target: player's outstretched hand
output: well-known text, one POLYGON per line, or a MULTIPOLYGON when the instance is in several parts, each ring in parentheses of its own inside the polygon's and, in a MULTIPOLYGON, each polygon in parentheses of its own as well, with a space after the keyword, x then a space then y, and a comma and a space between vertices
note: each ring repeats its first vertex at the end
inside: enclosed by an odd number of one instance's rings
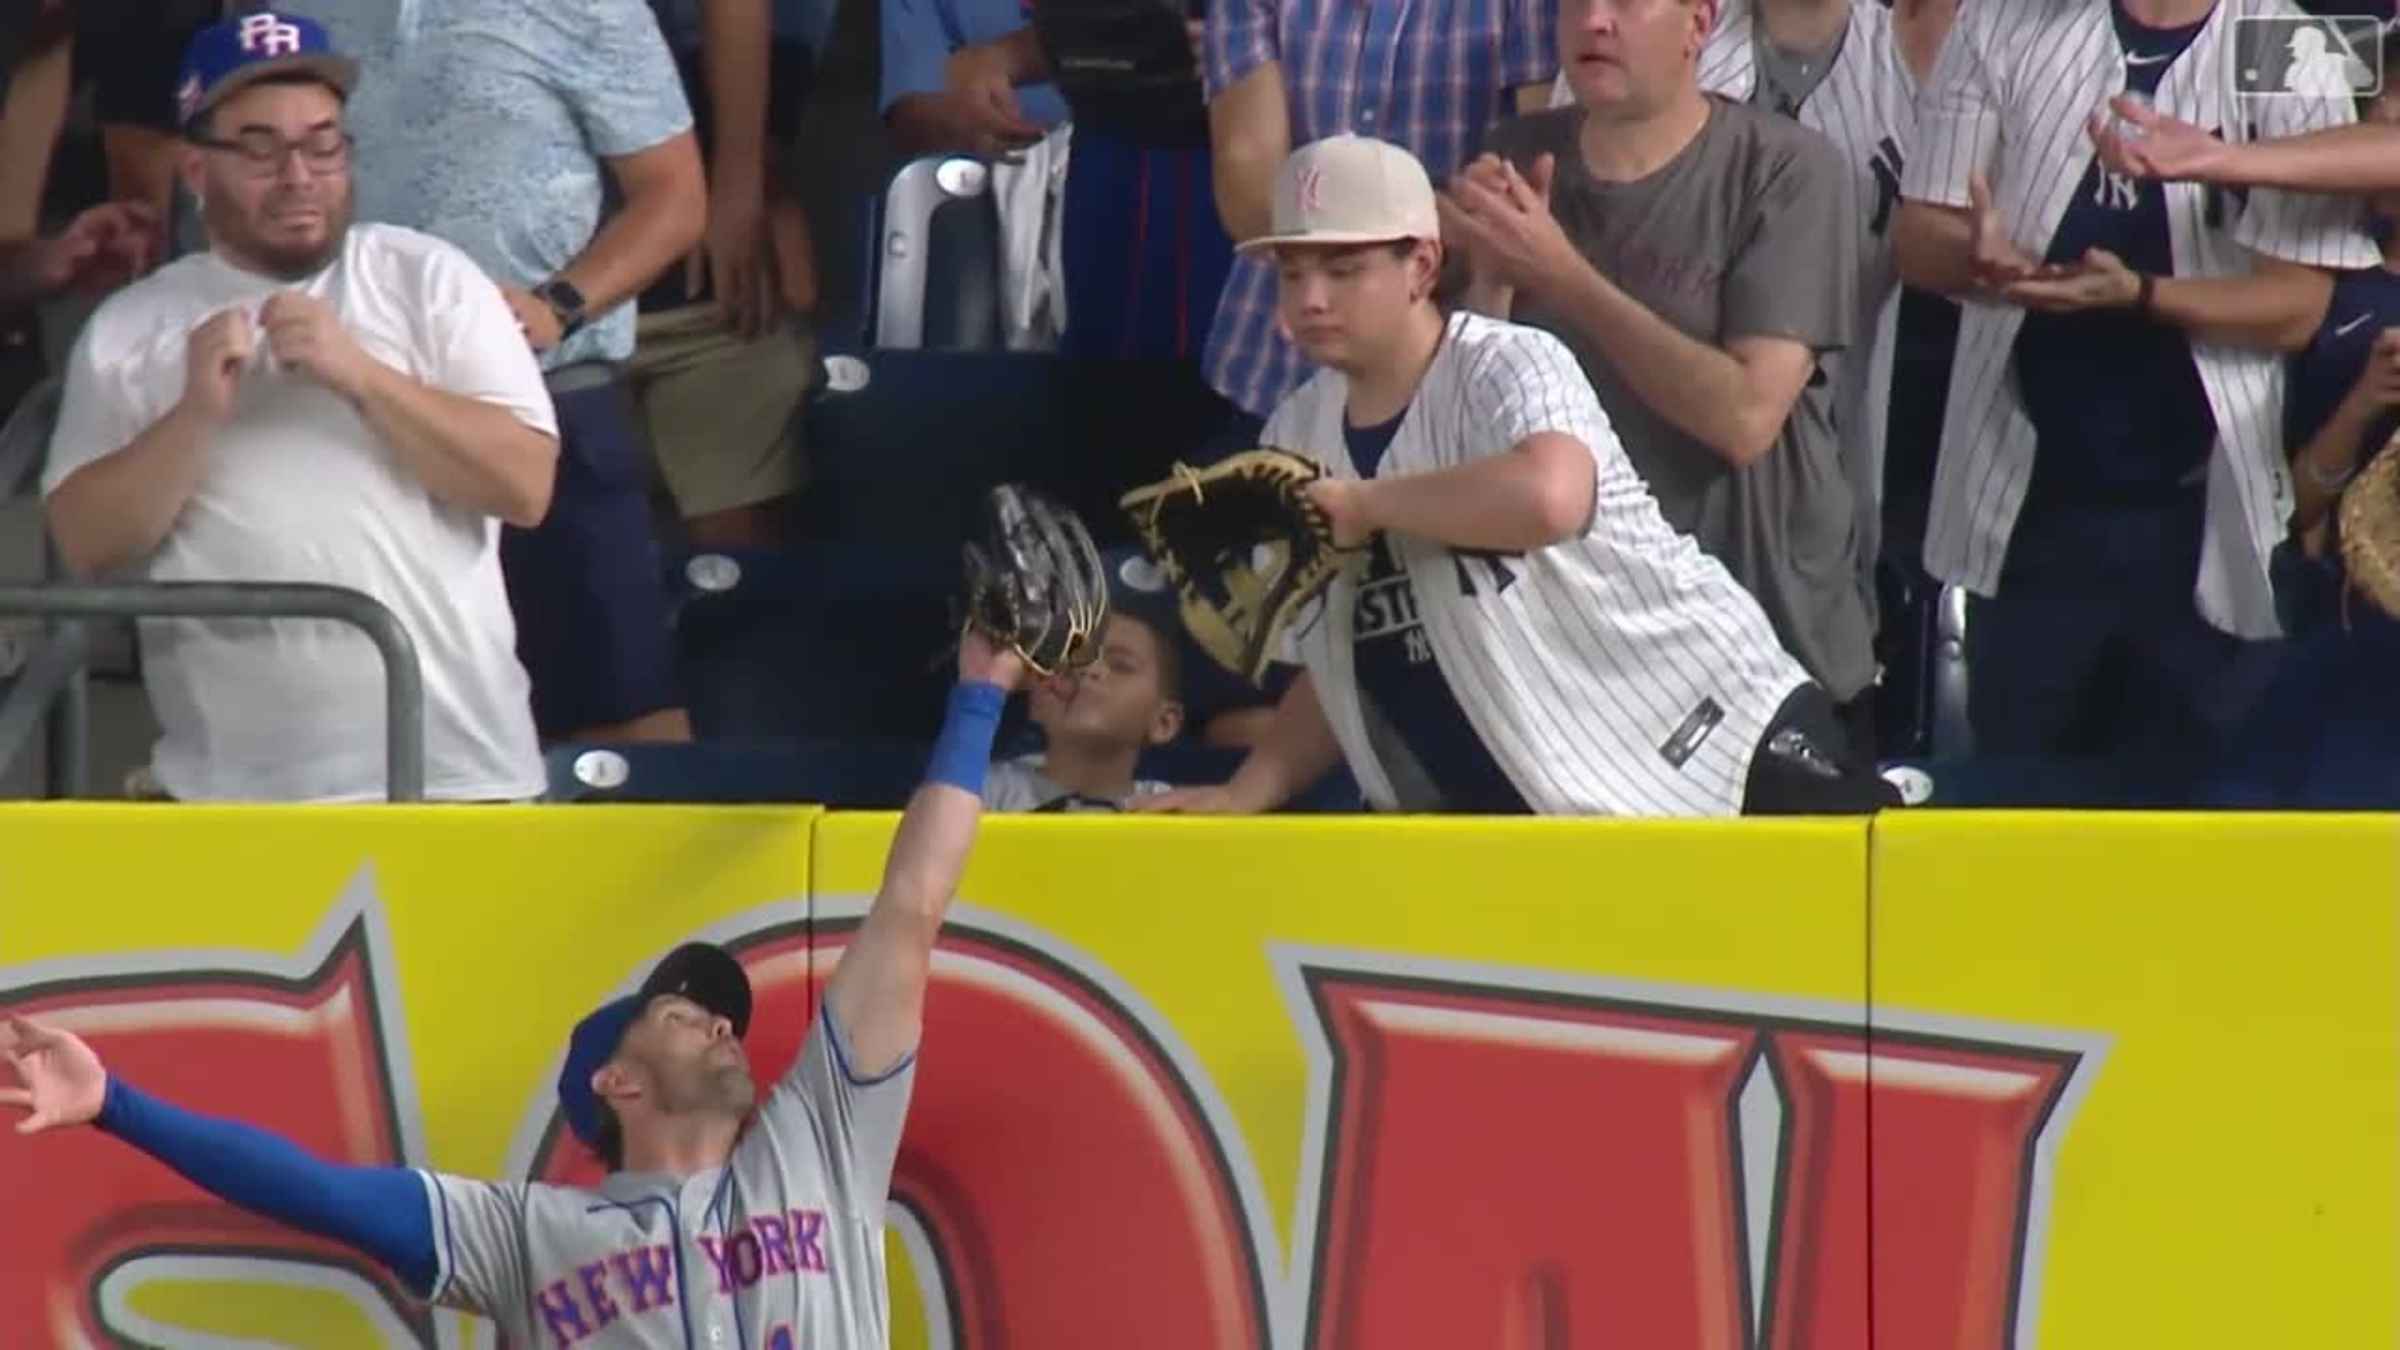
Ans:
POLYGON ((2100 159, 2109 170, 2134 178, 2176 181, 2222 182, 2235 157, 2234 147, 2194 125, 2160 112, 2140 97, 2119 93, 2087 118, 2087 132, 2100 159))
POLYGON ((0 1088, 0 1105, 23 1109, 30 1113, 15 1126, 17 1134, 28 1135, 51 1129, 88 1123, 97 1117, 105 1099, 107 1074, 93 1049, 74 1034, 12 1016, 0 1024, 0 1048, 19 1086, 0 1088))
POLYGON ((1005 691, 1014 692, 1023 680, 1027 670, 1025 660, 1014 651, 993 643, 970 624, 963 633, 958 664, 959 677, 962 682, 981 682, 995 684, 1005 691))

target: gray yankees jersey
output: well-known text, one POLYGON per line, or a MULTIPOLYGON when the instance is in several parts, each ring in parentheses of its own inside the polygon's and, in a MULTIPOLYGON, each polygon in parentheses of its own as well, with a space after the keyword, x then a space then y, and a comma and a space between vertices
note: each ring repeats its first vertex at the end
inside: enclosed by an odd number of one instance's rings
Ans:
POLYGON ((439 1262, 433 1302, 489 1316, 515 1346, 625 1350, 797 1350, 798 1346, 859 1350, 888 1344, 889 1317, 883 1214, 913 1081, 914 1059, 873 1082, 854 1079, 829 1009, 820 1012, 792 1069, 766 1094, 725 1167, 682 1179, 662 1174, 617 1173, 594 1190, 535 1183, 495 1183, 424 1171, 439 1262))

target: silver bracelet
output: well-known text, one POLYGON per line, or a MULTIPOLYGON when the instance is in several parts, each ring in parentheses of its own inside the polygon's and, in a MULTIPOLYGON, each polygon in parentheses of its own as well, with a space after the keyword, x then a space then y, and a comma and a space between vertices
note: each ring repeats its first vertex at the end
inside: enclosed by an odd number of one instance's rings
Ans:
POLYGON ((2355 463, 2329 476, 2313 459, 2304 455, 2301 459, 2302 472, 2310 484, 2321 491, 2334 492, 2341 490, 2356 476, 2358 469, 2355 463))

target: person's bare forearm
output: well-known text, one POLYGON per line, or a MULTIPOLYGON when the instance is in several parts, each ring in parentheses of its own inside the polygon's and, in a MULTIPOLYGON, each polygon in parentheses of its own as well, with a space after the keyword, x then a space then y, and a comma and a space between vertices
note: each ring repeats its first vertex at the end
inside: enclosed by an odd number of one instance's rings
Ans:
POLYGON ((1771 449, 1789 413, 1790 403, 1765 397, 1743 363, 1721 348, 1690 338, 1586 264, 1581 265, 1555 303, 1572 326, 1592 344, 1645 406, 1737 468, 1755 462, 1771 449))
POLYGON ((0 315, 10 314, 34 304, 43 298, 34 263, 39 241, 31 239, 0 240, 0 315))
POLYGON ((180 403, 122 449, 77 469, 51 493, 45 506, 50 530, 71 570, 86 578, 112 572, 148 558, 167 536, 207 470, 207 443, 216 430, 203 415, 180 403))
POLYGON ((702 60, 708 80, 714 142, 708 172, 712 191, 762 199, 766 190, 767 122, 771 75, 772 26, 768 0, 707 0, 702 12, 702 60))
POLYGON ((1414 535, 1458 549, 1517 553, 1547 547, 1582 530, 1592 512, 1594 470, 1588 448, 1563 435, 1545 434, 1532 438, 1526 445, 1443 470, 1362 481, 1356 485, 1356 503, 1361 522, 1370 529, 1414 535))
POLYGON ((2153 314, 2158 320, 2179 327, 2196 340, 2251 349, 2290 353, 2306 347, 2321 321, 2331 293, 2331 277, 2317 270, 2286 265, 2237 277, 2184 278, 2164 276, 2154 278, 2153 314))
POLYGON ((556 475, 557 442, 499 406, 430 387, 399 371, 375 361, 356 402, 362 418, 392 446, 400 460, 436 499, 457 508, 494 516, 513 525, 531 528, 546 515, 556 475))
POLYGON ((2211 179, 2226 185, 2343 194, 2359 194, 2400 189, 2400 124, 2356 123, 2279 139, 2240 142, 2231 147, 2211 179))
POLYGON ((2291 467, 2295 493, 2292 527, 2305 533, 2324 520, 2338 502, 2349 477, 2357 469, 2378 410, 2353 393, 2342 400, 2318 431, 2292 457, 2291 467))
POLYGON ((1892 234, 1897 270, 1908 285, 1955 299, 1979 298, 1981 289, 1973 278, 1973 226, 1965 210, 1916 201, 1903 201, 1900 206, 1892 234))
POLYGON ((1212 183, 1222 224, 1235 243, 1264 236, 1271 230, 1273 183, 1291 149, 1288 109, 1279 63, 1270 61, 1250 72, 1210 102, 1212 183))
POLYGON ((1314 784, 1341 761, 1341 751, 1314 688, 1313 675, 1304 671, 1288 686, 1260 740, 1243 761, 1227 787, 1244 809, 1254 812, 1273 811, 1314 784))
POLYGON ((5 93, 0 95, 0 236, 23 237, 37 232, 53 154, 66 119, 72 91, 73 46, 60 15, 39 18, 44 31, 33 36, 34 46, 7 76, 5 93))
POLYGON ((639 157, 657 157, 637 181, 620 172, 619 181, 626 197, 623 206, 605 221, 584 251, 559 273, 584 296, 587 312, 595 317, 634 297, 687 255, 701 237, 706 221, 706 183, 693 136, 687 132, 660 146, 641 152, 639 157))
POLYGON ((173 236, 174 189, 182 144, 173 137, 147 127, 123 124, 103 126, 102 136, 112 200, 139 202, 152 208, 173 236))

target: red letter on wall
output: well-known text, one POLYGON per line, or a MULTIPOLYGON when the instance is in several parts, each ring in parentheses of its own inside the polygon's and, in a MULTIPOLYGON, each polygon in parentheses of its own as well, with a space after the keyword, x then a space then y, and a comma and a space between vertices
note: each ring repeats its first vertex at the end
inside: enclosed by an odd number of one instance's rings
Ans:
MULTIPOLYGON (((317 972, 297 982, 241 972, 64 980, 0 996, 0 1011, 50 1020, 86 1038, 112 1072, 179 1106, 268 1128, 331 1160, 384 1165, 399 1161, 398 1126, 362 927, 352 926, 317 972)), ((96 1293, 102 1276, 127 1261, 180 1255, 261 1257, 342 1267, 377 1286, 422 1345, 434 1344, 430 1317, 379 1268, 341 1247, 247 1215, 208 1196, 139 1152, 96 1131, 71 1129, 0 1146, 0 1195, 7 1196, 8 1223, 0 1228, 0 1327, 32 1344, 116 1344, 100 1318, 96 1293)))
POLYGON ((1527 1350, 1627 1346, 1794 1350, 2006 1350, 2019 1312, 2036 1142, 2077 1060, 2073 1053, 1878 1032, 1812 1027, 1743 1014, 1314 968, 1304 971, 1333 1059, 1307 1345, 1331 1349, 1471 1345, 1527 1350), (1743 1140, 1737 1099, 1759 1053, 1773 1067, 1783 1118, 1780 1141, 1743 1140), (1750 1225, 1773 1226, 1764 1335, 1752 1331, 1747 1256, 1750 1225), (1774 1214, 1743 1214, 1742 1160, 1775 1155, 1781 1145, 1774 1214))

